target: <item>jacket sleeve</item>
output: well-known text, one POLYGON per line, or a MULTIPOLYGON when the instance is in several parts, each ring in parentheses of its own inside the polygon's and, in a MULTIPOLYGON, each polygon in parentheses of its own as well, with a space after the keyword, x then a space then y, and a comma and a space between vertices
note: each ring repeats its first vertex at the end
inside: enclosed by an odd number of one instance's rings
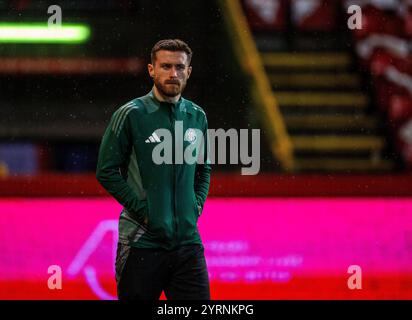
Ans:
POLYGON ((200 216, 209 191, 210 182, 211 168, 209 156, 209 145, 208 128, 207 119, 205 122, 205 128, 203 134, 204 138, 203 151, 203 163, 197 163, 195 171, 195 184, 194 186, 196 198, 198 206, 198 213, 200 216))
POLYGON ((128 184, 126 180, 126 171, 132 149, 130 123, 130 112, 122 113, 122 109, 118 109, 113 115, 103 136, 99 151, 96 174, 96 178, 106 191, 110 194, 128 211, 140 219, 144 218, 139 210, 145 206, 145 201, 140 199, 134 190, 128 184))

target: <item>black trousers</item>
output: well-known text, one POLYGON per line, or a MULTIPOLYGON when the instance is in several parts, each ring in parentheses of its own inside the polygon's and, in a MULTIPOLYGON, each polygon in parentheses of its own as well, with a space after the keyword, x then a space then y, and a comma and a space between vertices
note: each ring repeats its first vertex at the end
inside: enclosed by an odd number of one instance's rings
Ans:
POLYGON ((119 300, 158 300, 163 290, 168 300, 210 300, 210 295, 209 280, 204 253, 204 249, 202 245, 187 245, 174 250, 135 248, 119 243, 117 248, 116 267, 116 277, 118 296, 119 300))

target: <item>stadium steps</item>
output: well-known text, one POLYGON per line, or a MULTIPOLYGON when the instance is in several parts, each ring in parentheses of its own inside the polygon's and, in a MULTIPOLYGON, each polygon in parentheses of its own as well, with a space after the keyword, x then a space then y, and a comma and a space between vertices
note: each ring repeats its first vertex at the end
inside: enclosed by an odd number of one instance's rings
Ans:
POLYGON ((268 74, 269 80, 272 86, 276 90, 282 89, 281 90, 293 88, 293 87, 301 89, 309 88, 320 89, 331 88, 354 89, 359 88, 361 82, 359 77, 357 74, 345 72, 343 73, 327 73, 303 72, 277 72, 268 74))
POLYGON ((310 108, 314 106, 325 107, 358 108, 363 109, 367 107, 368 103, 368 98, 364 93, 340 92, 329 92, 331 91, 318 92, 302 91, 296 92, 292 91, 284 92, 275 91, 274 93, 281 108, 298 106, 310 108))
POLYGON ((370 112, 371 102, 368 93, 363 90, 361 76, 354 67, 351 54, 344 48, 332 48, 336 51, 306 51, 283 48, 283 51, 261 51, 261 55, 264 66, 278 104, 284 118, 287 129, 290 135, 295 157, 296 171, 301 172, 385 172, 394 170, 396 162, 388 156, 388 145, 381 122, 376 114, 370 112))
POLYGON ((284 117, 286 124, 289 129, 305 129, 309 130, 328 129, 354 129, 377 130, 380 124, 377 118, 365 115, 358 116, 358 117, 351 115, 318 115, 310 115, 303 117, 300 115, 289 115, 284 117))
POLYGON ((348 136, 342 135, 341 136, 335 135, 306 135, 302 136, 292 135, 292 142, 293 146, 296 151, 316 151, 314 152, 323 151, 334 151, 349 152, 353 153, 367 151, 378 151, 385 147, 385 141, 384 137, 374 136, 352 135, 348 136))
POLYGON ((364 172, 366 167, 368 167, 368 171, 388 171, 394 169, 394 162, 389 160, 376 158, 370 159, 359 159, 355 158, 341 159, 335 159, 320 157, 312 157, 300 160, 297 165, 297 170, 309 172, 309 171, 324 172, 336 171, 337 172, 364 172))
POLYGON ((266 52, 261 54, 262 60, 266 68, 273 69, 284 69, 289 70, 294 69, 305 70, 316 69, 314 70, 325 69, 345 69, 351 65, 351 59, 347 54, 338 52, 329 52, 331 53, 319 52, 291 53, 289 52, 266 52))

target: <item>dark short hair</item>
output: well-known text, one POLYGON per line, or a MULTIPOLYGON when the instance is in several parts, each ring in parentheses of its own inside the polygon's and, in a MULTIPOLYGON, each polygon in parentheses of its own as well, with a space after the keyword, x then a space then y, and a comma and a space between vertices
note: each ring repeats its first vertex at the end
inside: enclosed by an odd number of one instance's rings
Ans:
POLYGON ((151 60, 152 64, 154 63, 156 59, 156 55, 157 51, 163 50, 172 51, 181 51, 186 53, 188 58, 188 63, 190 64, 193 53, 190 47, 183 41, 179 39, 165 39, 157 42, 153 47, 151 51, 151 60))

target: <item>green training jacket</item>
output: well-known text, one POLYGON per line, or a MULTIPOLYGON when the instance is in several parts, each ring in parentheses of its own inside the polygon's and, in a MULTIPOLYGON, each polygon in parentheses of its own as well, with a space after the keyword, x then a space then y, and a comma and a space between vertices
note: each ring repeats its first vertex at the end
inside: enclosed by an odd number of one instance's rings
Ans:
POLYGON ((99 182, 123 207, 119 220, 119 243, 141 248, 163 248, 169 250, 186 244, 202 244, 197 225, 197 221, 202 211, 209 189, 211 168, 207 156, 207 118, 202 108, 187 99, 181 98, 176 104, 163 102, 156 99, 152 90, 149 94, 132 100, 115 111, 103 136, 99 152, 96 176, 99 182), (157 129, 169 129, 172 135, 172 153, 175 160, 175 148, 183 143, 183 148, 203 139, 196 139, 195 128, 203 133, 204 162, 198 161, 192 164, 185 162, 178 164, 176 162, 157 164, 153 161, 152 154, 154 148, 163 141, 156 132, 157 129), (183 124, 183 130, 175 130, 176 120, 183 124))

